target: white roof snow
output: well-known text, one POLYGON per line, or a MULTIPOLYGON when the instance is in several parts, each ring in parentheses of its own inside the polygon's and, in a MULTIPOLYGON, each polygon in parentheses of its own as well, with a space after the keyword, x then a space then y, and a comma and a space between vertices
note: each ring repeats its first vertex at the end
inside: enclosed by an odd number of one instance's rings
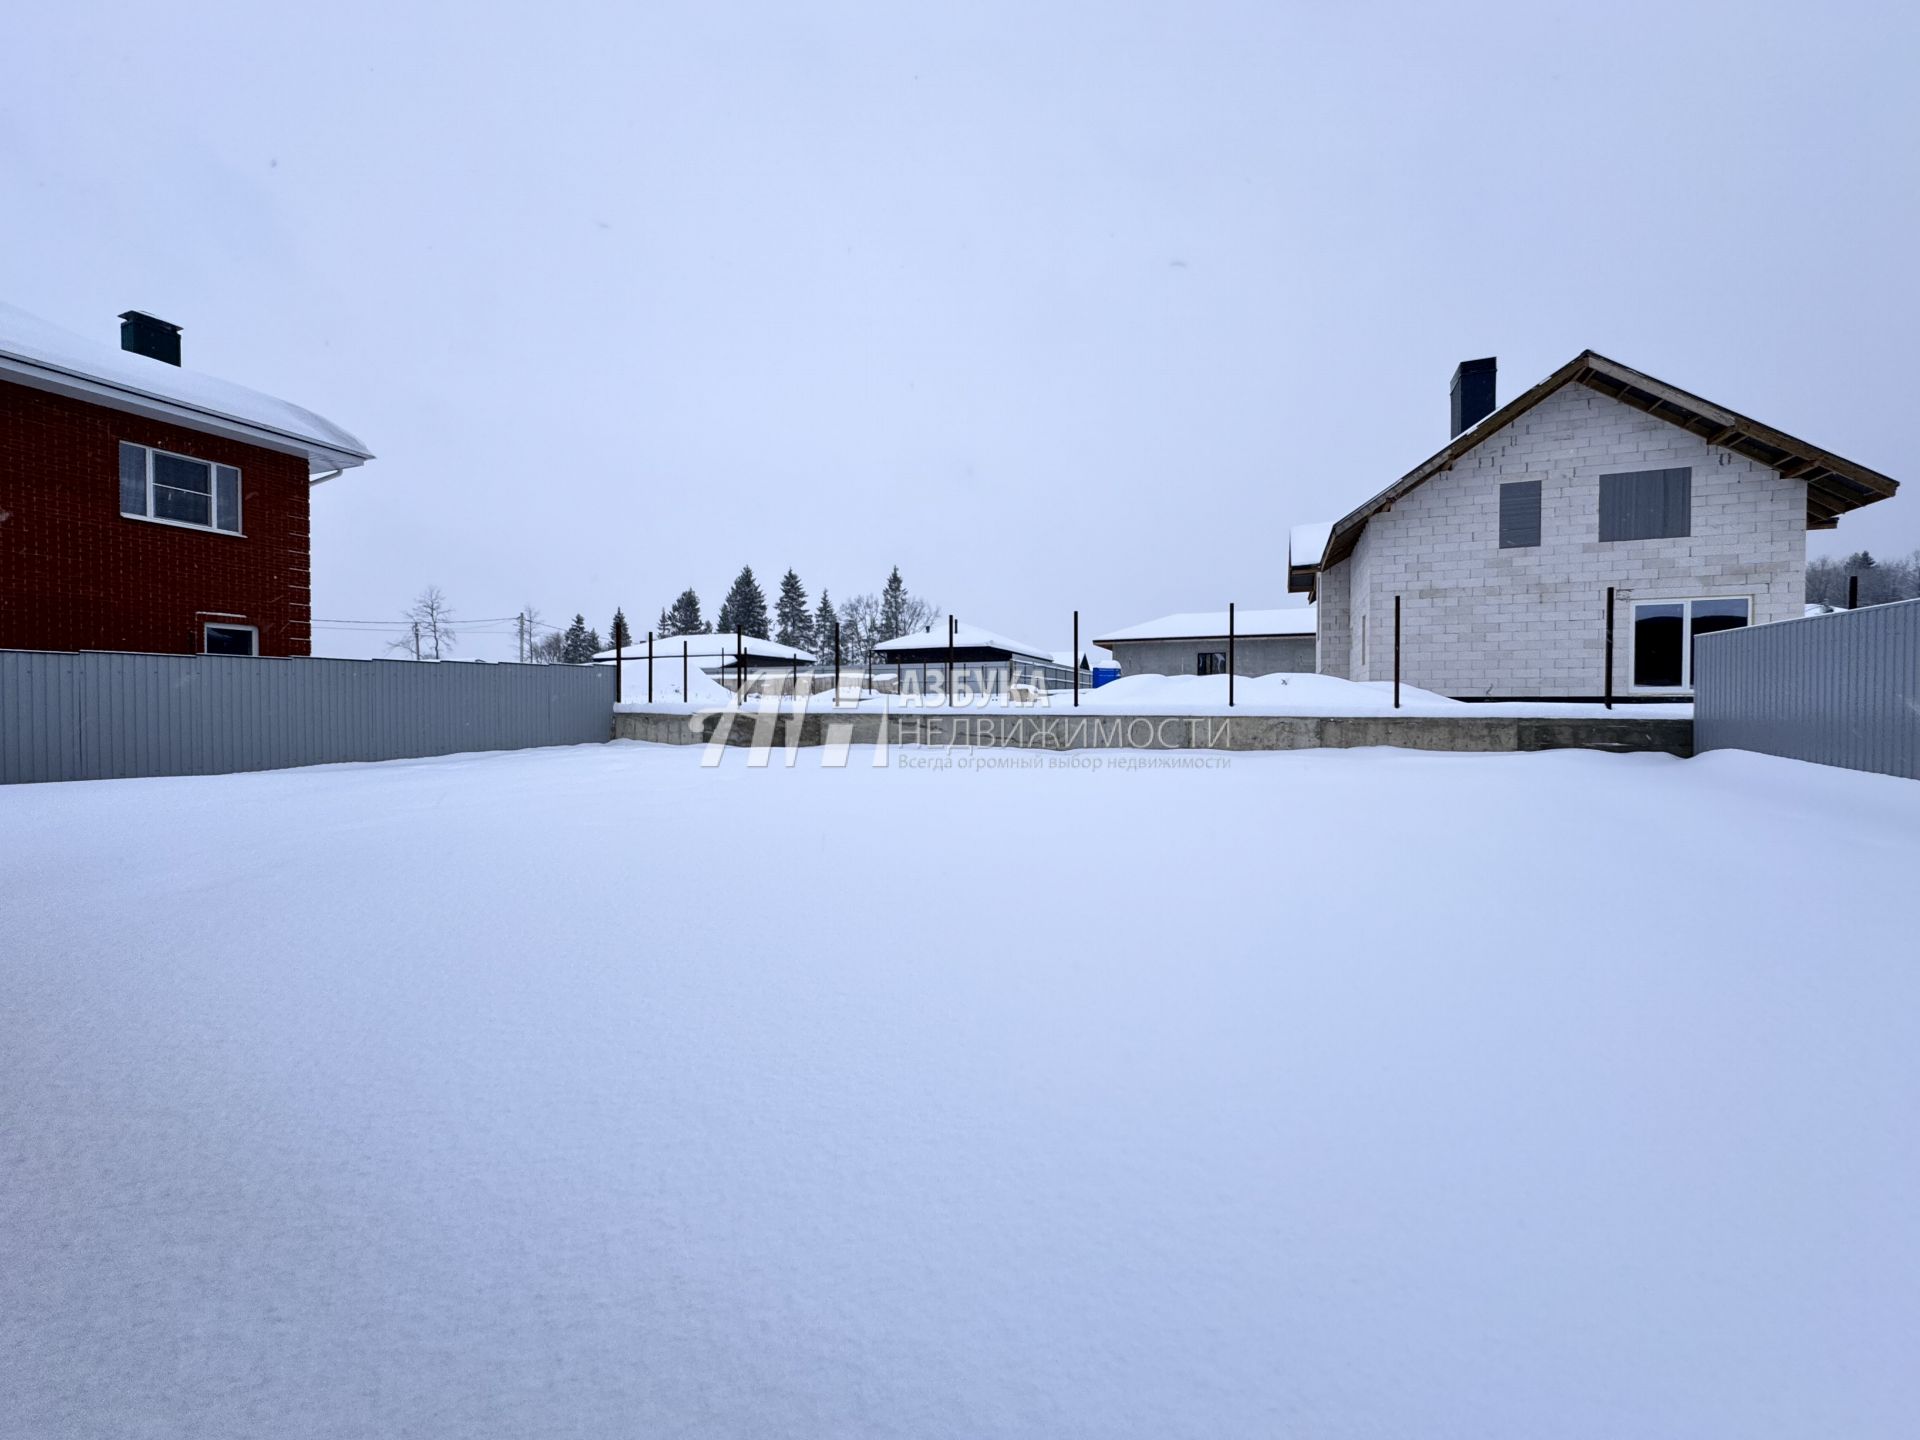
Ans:
MULTIPOLYGON (((1045 661, 1052 661, 1052 652, 981 628, 962 623, 956 625, 953 640, 954 648, 987 648, 1004 650, 1024 658, 1045 661)), ((945 649, 947 642, 946 625, 944 620, 929 631, 914 632, 874 646, 877 652, 930 649, 945 649)))
MULTIPOLYGON (((1117 668, 1117 661, 1107 652, 1091 644, 1082 647, 1081 656, 1091 668, 1117 668)), ((1076 662, 1072 650, 1055 651, 1052 657, 1054 663, 1065 668, 1073 668, 1076 662)))
MULTIPOLYGON (((814 664, 815 656, 808 652, 770 640, 731 632, 654 638, 655 662, 668 655, 677 659, 684 651, 692 659, 704 658, 730 662, 739 651, 754 659, 798 660, 803 664, 814 664)), ((624 648, 624 660, 645 662, 647 655, 647 643, 644 637, 624 648)), ((613 648, 595 653, 594 660, 611 662, 616 654, 613 648)))
POLYGON ((1318 566, 1323 556, 1335 522, 1329 521, 1303 524, 1292 527, 1290 534, 1289 563, 1293 566, 1318 566))
POLYGON ((0 300, 0 377, 98 404, 144 414, 306 457, 313 471, 354 467, 374 457, 356 436, 311 411, 233 383, 82 337, 0 300))
MULTIPOLYGON (((1224 638, 1228 632, 1228 611, 1192 612, 1175 614, 1109 633, 1095 643, 1108 647, 1116 642, 1200 638, 1224 638)), ((1316 632, 1317 606, 1263 610, 1236 610, 1234 617, 1235 638, 1257 638, 1277 636, 1313 636, 1316 632)))

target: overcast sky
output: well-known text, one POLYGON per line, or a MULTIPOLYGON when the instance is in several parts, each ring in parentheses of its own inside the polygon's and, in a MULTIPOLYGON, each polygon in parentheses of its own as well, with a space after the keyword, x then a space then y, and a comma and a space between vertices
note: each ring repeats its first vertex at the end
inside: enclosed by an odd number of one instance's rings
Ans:
MULTIPOLYGON (((361 435, 380 458, 314 492, 314 607, 319 618, 389 617, 432 580, 470 617, 627 613, 640 630, 687 584, 713 609, 743 561, 768 589, 792 565, 814 595, 878 589, 888 570, 968 621, 1061 648, 1076 606, 1091 632, 1178 610, 1283 604, 1287 527, 1344 513, 1446 440, 1447 382, 1459 358, 1497 354, 1503 402, 1587 346, 1906 481, 1909 492, 1809 539, 1813 554, 1920 547, 1920 451, 1911 422, 1920 217, 1916 7, 1249 4, 637 5, 182 4, 12 6, 0 110, 0 296, 109 342, 120 310, 138 306, 183 325, 186 364, 301 402, 361 435)), ((381 637, 322 628, 319 653, 377 653, 381 637)), ((496 625, 463 653, 510 655, 511 625, 496 625)))

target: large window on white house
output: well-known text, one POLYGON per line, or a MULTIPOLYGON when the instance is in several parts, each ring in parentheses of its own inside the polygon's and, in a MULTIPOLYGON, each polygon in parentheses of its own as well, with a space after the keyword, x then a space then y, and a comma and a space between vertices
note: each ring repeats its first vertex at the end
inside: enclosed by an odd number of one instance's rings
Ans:
POLYGON ((1499 488, 1499 548, 1523 548, 1538 547, 1541 543, 1541 481, 1535 480, 1503 483, 1499 488))
POLYGON ((1661 469, 1600 475, 1598 540, 1608 542, 1663 538, 1683 538, 1691 535, 1691 467, 1661 469))
POLYGON ((122 441, 119 448, 120 511, 123 515, 238 534, 241 529, 240 471, 235 468, 122 441))
POLYGON ((1694 642, 1701 635, 1747 626, 1751 621, 1751 601, 1745 597, 1684 599, 1634 602, 1633 608, 1632 686, 1640 690, 1691 690, 1694 642))

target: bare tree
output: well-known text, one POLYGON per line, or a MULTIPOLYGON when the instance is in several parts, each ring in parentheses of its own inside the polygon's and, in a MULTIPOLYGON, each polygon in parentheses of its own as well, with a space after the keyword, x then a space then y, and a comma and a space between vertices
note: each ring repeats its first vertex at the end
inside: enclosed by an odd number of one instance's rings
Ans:
POLYGON ((922 597, 909 593, 904 598, 901 606, 902 634, 909 634, 930 629, 936 620, 944 619, 936 603, 922 597))
POLYGON ((879 627, 880 604, 877 597, 869 593, 855 595, 841 603, 840 618, 843 651, 849 655, 864 658, 866 650, 880 638, 876 633, 879 627))
POLYGON ((444 593, 437 585, 429 584, 417 596, 402 618, 409 629, 389 643, 390 650, 411 654, 416 660, 430 657, 438 661, 451 652, 457 642, 452 608, 444 593))

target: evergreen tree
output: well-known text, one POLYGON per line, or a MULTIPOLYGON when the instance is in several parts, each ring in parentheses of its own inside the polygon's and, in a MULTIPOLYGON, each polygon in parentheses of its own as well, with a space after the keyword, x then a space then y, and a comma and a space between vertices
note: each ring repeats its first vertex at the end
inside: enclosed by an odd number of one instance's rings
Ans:
POLYGON ((695 590, 687 588, 673 603, 669 609, 663 610, 658 634, 667 637, 709 633, 708 626, 702 617, 699 598, 695 590))
POLYGON ((744 635, 768 640, 770 628, 766 601, 749 565, 743 567, 730 589, 722 607, 720 629, 724 633, 739 632, 744 635))
POLYGON ((907 632, 909 625, 906 613, 907 595, 898 567, 894 566, 880 598, 880 610, 874 639, 876 643, 897 638, 907 632))
POLYGON ((564 635, 560 657, 561 663, 578 664, 590 662, 598 646, 594 643, 595 638, 586 626, 583 615, 577 613, 564 635))
MULTIPOLYGON (((823 590, 812 621, 812 633, 816 659, 831 663, 835 634, 838 627, 838 618, 827 591, 823 590)), ((842 659, 849 657, 842 636, 842 659)))
POLYGON ((656 625, 655 634, 663 638, 675 633, 671 628, 671 622, 668 610, 663 607, 656 625))
POLYGON ((609 648, 624 649, 633 643, 632 633, 624 616, 623 609, 617 607, 610 629, 609 648))
POLYGON ((806 592, 796 572, 790 568, 782 578, 775 611, 777 626, 774 638, 780 643, 812 652, 816 644, 812 615, 808 607, 806 592))

